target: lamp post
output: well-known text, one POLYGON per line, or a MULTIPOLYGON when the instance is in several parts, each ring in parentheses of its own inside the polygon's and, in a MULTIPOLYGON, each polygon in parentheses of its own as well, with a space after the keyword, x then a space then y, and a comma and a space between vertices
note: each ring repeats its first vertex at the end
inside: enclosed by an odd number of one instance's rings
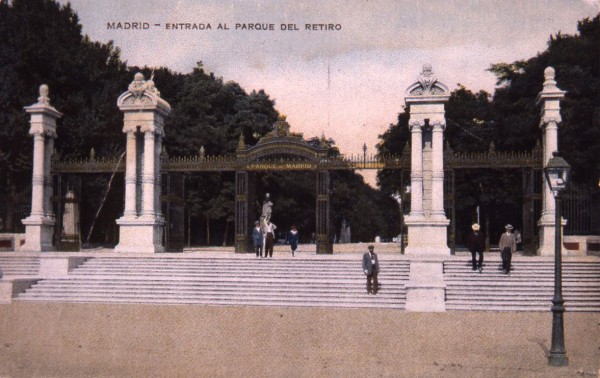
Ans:
POLYGON ((570 167, 568 163, 560 156, 558 152, 553 152, 553 156, 548 162, 544 170, 546 180, 555 199, 555 240, 554 293, 551 310, 553 315, 552 330, 552 342, 550 351, 548 357, 548 364, 552 366, 564 366, 568 365, 568 359, 564 344, 564 333, 563 316, 565 309, 562 294, 562 266, 561 214, 561 199, 562 193, 566 186, 569 177, 570 167))
POLYGON ((404 188, 404 192, 395 192, 390 196, 397 201, 399 206, 400 212, 400 226, 401 230, 400 235, 400 244, 401 254, 404 254, 405 248, 404 225, 404 194, 410 193, 410 185, 408 185, 404 188))

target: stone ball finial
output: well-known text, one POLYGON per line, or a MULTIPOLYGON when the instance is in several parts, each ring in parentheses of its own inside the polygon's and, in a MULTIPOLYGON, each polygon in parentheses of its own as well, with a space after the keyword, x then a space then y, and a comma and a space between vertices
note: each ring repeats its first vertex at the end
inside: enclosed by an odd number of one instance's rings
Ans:
POLYGON ((49 89, 48 85, 44 84, 42 84, 39 89, 40 96, 48 97, 49 93, 49 89))
POLYGON ((48 104, 50 103, 49 96, 49 89, 48 85, 44 84, 42 84, 39 88, 39 92, 38 103, 41 104, 48 104))
POLYGON ((432 65, 428 63, 424 63, 426 64, 423 64, 423 73, 430 73, 434 70, 432 70, 432 65))
POLYGON ((558 90, 555 79, 555 72, 554 68, 549 66, 544 71, 544 75, 545 79, 543 85, 543 91, 548 92, 554 91, 558 90))
POLYGON ((140 72, 139 72, 134 75, 134 80, 137 81, 143 81, 144 79, 144 75, 140 72))

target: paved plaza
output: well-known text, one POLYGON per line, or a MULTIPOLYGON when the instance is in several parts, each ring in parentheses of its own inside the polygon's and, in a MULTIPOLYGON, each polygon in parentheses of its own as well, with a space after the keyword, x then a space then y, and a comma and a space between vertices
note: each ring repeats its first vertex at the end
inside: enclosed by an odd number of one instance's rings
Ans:
POLYGON ((552 317, 550 313, 493 312, 411 313, 397 310, 200 306, 31 303, 0 304, 0 377, 315 377, 596 377, 599 365, 599 317, 597 313, 565 313, 565 341, 570 364, 566 367, 549 367, 546 362, 550 341, 552 317))

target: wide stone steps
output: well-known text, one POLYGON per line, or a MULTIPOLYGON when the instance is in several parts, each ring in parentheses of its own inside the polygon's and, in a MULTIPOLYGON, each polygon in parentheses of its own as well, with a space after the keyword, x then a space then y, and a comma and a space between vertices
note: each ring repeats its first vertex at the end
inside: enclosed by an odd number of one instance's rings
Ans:
POLYGON ((39 257, 31 257, 25 256, 16 258, 12 256, 0 256, 0 269, 4 276, 34 276, 38 274, 40 265, 40 261, 39 257))
MULTIPOLYGON (((500 270, 501 260, 492 258, 484 262, 484 268, 482 273, 472 271, 470 263, 465 260, 445 261, 444 266, 444 279, 446 283, 446 310, 511 311, 549 311, 554 292, 554 262, 550 260, 542 261, 513 260, 511 272, 508 276, 500 270)), ((562 262, 562 292, 566 311, 585 311, 600 312, 600 262, 562 262)))
POLYGON ((122 258, 100 257, 89 259, 70 273, 67 278, 42 280, 17 297, 17 301, 54 301, 79 302, 179 304, 232 305, 281 306, 362 307, 404 309, 406 300, 405 285, 408 279, 409 262, 396 260, 386 261, 382 259, 385 269, 380 275, 381 289, 376 296, 366 294, 366 281, 360 266, 360 255, 355 259, 265 259, 244 256, 243 258, 122 258))

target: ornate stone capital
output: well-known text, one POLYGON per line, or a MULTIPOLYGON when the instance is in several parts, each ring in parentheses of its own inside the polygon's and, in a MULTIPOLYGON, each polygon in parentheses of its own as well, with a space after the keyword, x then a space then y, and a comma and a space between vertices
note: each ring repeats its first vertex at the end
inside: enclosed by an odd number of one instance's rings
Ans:
POLYGON ((559 124, 562 120, 559 114, 558 116, 552 117, 543 117, 540 121, 540 127, 544 129, 545 128, 557 128, 559 124))
POLYGON ((445 121, 439 120, 437 120, 431 123, 430 124, 434 132, 435 131, 444 131, 446 127, 446 125, 445 121))
POLYGON ((421 120, 410 120, 408 126, 410 131, 413 132, 420 132, 425 125, 425 122, 421 120))

